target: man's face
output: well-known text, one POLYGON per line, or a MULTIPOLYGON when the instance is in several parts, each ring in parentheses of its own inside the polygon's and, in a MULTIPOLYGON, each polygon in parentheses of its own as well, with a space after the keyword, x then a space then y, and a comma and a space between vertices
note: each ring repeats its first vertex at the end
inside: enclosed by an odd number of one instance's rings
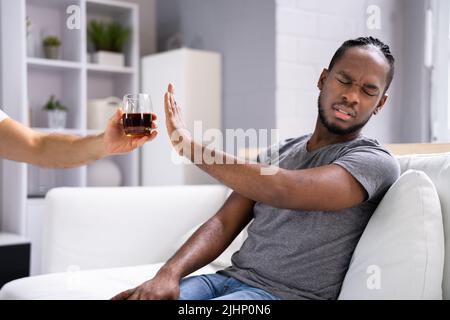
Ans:
POLYGON ((387 97, 384 93, 390 66, 381 52, 374 48, 361 48, 357 47, 348 49, 340 59, 336 62, 331 71, 324 70, 318 84, 320 90, 319 103, 319 118, 323 126, 329 131, 334 134, 343 135, 351 134, 361 129, 370 119, 373 113, 380 111, 384 104, 387 97))

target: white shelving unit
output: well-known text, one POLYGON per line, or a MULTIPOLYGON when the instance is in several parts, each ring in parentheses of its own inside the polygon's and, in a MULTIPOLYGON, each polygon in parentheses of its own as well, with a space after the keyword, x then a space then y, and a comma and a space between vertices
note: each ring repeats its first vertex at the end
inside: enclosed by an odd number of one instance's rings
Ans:
MULTIPOLYGON (((87 130, 88 100, 105 98, 115 96, 120 98, 127 93, 135 93, 139 91, 139 11, 138 5, 126 2, 103 0, 0 0, 0 20, 2 33, 1 42, 3 66, 2 74, 3 78, 2 86, 4 110, 12 118, 40 131, 54 132, 47 128, 46 115, 42 108, 52 94, 69 108, 66 129, 56 132, 79 135, 98 134, 98 130, 87 130), (118 67, 93 64, 89 60, 87 37, 87 25, 92 19, 108 22, 116 22, 131 27, 132 33, 125 50, 125 67, 118 67), (44 36, 57 35, 62 41, 60 60, 45 59, 40 44, 44 36), (71 14, 67 9, 74 5, 79 8, 81 29, 70 30, 66 23, 71 14), (27 40, 26 20, 28 16, 32 22, 32 40, 27 40)), ((3 170, 3 193, 1 230, 27 236, 40 233, 35 230, 30 230, 30 221, 40 221, 35 217, 30 217, 48 190, 54 187, 72 186, 81 187, 88 186, 88 172, 87 167, 65 170, 44 169, 28 165, 4 161, 3 170)), ((123 186, 139 186, 139 150, 127 155, 111 157, 121 170, 123 186)))

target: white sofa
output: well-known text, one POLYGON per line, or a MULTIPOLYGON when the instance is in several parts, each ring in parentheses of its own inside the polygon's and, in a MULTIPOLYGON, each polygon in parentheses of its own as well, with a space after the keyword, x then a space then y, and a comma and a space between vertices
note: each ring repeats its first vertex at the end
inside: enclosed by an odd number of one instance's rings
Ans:
MULTIPOLYGON (((46 196, 47 208, 47 216, 43 254, 43 271, 50 274, 16 280, 5 285, 0 292, 0 299, 107 299, 124 290, 134 287, 153 276, 165 260, 172 255, 190 229, 204 221, 218 210, 228 196, 230 191, 222 185, 199 186, 146 187, 138 188, 62 188, 53 190, 46 196)), ((447 257, 450 256, 450 155, 439 155, 403 156, 398 158, 403 172, 411 168, 424 171, 431 179, 436 186, 441 204, 445 232, 447 236, 445 245, 447 257)), ((447 260, 443 276, 443 299, 450 299, 450 264, 447 260)), ((196 274, 214 272, 223 267, 224 262, 219 260, 199 270, 196 274)), ((235 242, 232 249, 239 247, 239 243, 235 242)), ((402 299, 401 293, 397 298, 402 299)))

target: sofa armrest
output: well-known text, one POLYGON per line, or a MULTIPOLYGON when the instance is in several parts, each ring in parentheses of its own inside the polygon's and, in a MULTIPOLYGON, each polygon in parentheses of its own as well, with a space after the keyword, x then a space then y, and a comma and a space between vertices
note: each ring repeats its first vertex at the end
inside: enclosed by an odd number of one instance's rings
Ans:
POLYGON ((43 258, 42 269, 44 273, 63 272, 72 269, 80 270, 116 267, 154 263, 164 261, 174 253, 174 243, 193 226, 206 220, 217 212, 224 202, 229 193, 228 188, 218 185, 201 186, 128 187, 114 188, 55 188, 47 194, 43 247, 43 258))

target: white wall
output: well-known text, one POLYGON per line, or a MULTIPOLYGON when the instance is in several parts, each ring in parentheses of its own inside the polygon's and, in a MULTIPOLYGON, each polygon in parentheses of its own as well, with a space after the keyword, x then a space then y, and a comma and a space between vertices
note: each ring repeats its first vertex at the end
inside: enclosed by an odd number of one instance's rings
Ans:
MULTIPOLYGON (((358 37, 371 35, 390 45, 394 56, 401 61, 402 39, 402 28, 401 1, 385 0, 373 0, 369 1, 355 0, 322 0, 318 1, 304 0, 276 0, 276 69, 277 73, 276 108, 277 125, 283 138, 301 135, 313 131, 317 116, 317 100, 319 92, 317 88, 317 82, 323 68, 327 68, 334 53, 345 40, 358 37), (381 30, 368 30, 366 26, 367 12, 367 7, 372 4, 377 5, 381 8, 381 30)), ((373 117, 364 130, 364 134, 377 139, 382 143, 398 141, 398 135, 395 122, 401 119, 396 108, 401 105, 402 64, 397 62, 395 78, 389 93, 390 97, 385 107, 379 116, 373 117)))
POLYGON ((275 7, 275 0, 159 0, 157 6, 160 50, 165 50, 166 39, 177 32, 183 32, 186 47, 220 52, 223 56, 223 129, 249 128, 268 129, 275 127, 275 7))
POLYGON ((156 0, 123 0, 129 2, 136 3, 139 5, 139 9, 140 33, 139 37, 140 41, 140 56, 142 57, 156 52, 157 35, 156 22, 156 0))

